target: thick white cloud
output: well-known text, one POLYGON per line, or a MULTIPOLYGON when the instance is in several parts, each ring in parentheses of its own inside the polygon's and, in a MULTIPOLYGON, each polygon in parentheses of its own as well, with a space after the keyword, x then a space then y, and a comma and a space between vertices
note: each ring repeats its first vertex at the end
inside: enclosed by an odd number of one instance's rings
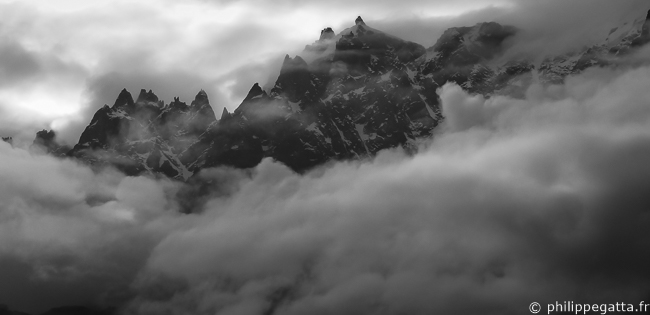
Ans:
POLYGON ((458 86, 446 85, 440 92, 447 120, 434 142, 412 157, 397 151, 382 152, 373 162, 343 163, 304 176, 296 175, 284 167, 267 160, 260 165, 254 178, 245 182, 234 196, 210 201, 199 224, 171 234, 156 247, 136 286, 142 292, 131 306, 134 313, 154 314, 175 309, 172 313, 223 314, 271 313, 276 314, 421 314, 442 313, 465 314, 483 313, 520 314, 534 301, 571 300, 593 302, 642 300, 649 291, 645 266, 650 260, 644 249, 650 242, 645 230, 650 202, 645 190, 649 183, 650 134, 649 67, 632 70, 593 70, 557 86, 531 88, 525 100, 498 97, 487 100, 466 94, 458 86), (156 286, 172 288, 162 298, 146 293, 156 286))
POLYGON ((47 156, 33 156, 24 150, 11 148, 8 144, 0 142, 0 243, 0 303, 31 312, 42 312, 50 308, 67 304, 118 303, 128 297, 127 289, 134 274, 144 262, 150 249, 175 224, 182 223, 173 201, 169 201, 165 196, 175 191, 176 184, 166 181, 155 181, 141 177, 133 178, 125 177, 117 172, 107 171, 97 174, 71 160, 60 160, 47 156))

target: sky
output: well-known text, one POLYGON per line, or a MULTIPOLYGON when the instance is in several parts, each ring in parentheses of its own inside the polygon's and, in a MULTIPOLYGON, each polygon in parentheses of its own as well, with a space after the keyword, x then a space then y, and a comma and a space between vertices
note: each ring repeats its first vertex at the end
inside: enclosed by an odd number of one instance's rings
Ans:
MULTIPOLYGON (((256 0, 222 1, 196 0, 184 1, 158 0, 126 1, 22 0, 18 1, 0 0, 0 133, 4 136, 13 136, 17 142, 29 143, 38 129, 53 129, 58 132, 60 141, 74 144, 96 110, 105 104, 112 104, 122 88, 127 88, 135 96, 143 89, 151 89, 162 99, 169 103, 176 95, 188 104, 200 89, 207 91, 216 114, 221 113, 223 106, 232 112, 240 103, 252 85, 257 82, 264 86, 272 86, 285 54, 298 55, 305 46, 315 41, 324 27, 333 27, 336 32, 351 26, 358 14, 374 27, 429 47, 447 27, 469 25, 490 20, 513 24, 530 31, 540 47, 562 32, 564 40, 562 48, 583 43, 594 35, 603 35, 610 23, 618 23, 624 17, 643 14, 641 0, 610 1, 596 0, 576 0, 560 5, 563 1, 497 0, 425 1, 421 0, 345 1, 268 1, 256 0), (587 16, 582 12, 587 5, 591 8, 587 16), (546 16, 553 16, 553 24, 548 20, 546 16)), ((541 51, 537 46, 528 45, 530 51, 541 51)))
MULTIPOLYGON (((451 82, 438 90, 445 119, 430 139, 423 139, 416 154, 392 148, 369 160, 333 162, 301 175, 268 158, 250 171, 222 168, 204 169, 198 176, 216 184, 197 213, 182 215, 179 194, 190 184, 146 176, 129 177, 110 169, 98 172, 74 160, 36 154, 0 141, 0 305, 36 314, 60 305, 121 305, 126 314, 261 314, 273 308, 275 315, 310 314, 527 314, 529 304, 562 301, 605 303, 650 301, 650 236, 646 229, 650 223, 650 102, 650 47, 645 47, 611 67, 591 69, 553 85, 532 84, 522 97, 470 95, 451 82)), ((528 30, 521 39, 521 51, 559 52, 591 40, 620 18, 643 16, 649 8, 645 1, 529 1, 503 2, 402 0, 399 7, 418 9, 393 12, 393 1, 356 2, 346 6, 343 1, 200 1, 170 2, 35 1, 3 2, 0 11, 0 129, 24 131, 28 142, 35 129, 53 125, 73 134, 72 116, 88 117, 98 107, 113 100, 124 86, 136 94, 140 87, 151 88, 167 101, 176 94, 188 102, 203 87, 217 112, 223 105, 232 110, 252 83, 266 80, 286 51, 297 53, 327 25, 339 31, 362 12, 366 23, 428 46, 447 25, 469 24, 486 19, 503 19, 528 30), (592 16, 584 17, 587 2, 592 16)))

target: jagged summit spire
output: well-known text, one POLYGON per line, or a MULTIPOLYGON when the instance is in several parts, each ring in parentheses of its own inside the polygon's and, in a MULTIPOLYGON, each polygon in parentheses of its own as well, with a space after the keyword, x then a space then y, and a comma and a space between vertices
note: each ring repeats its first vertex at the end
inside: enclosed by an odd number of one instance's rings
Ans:
POLYGON ((292 58, 287 54, 283 62, 283 67, 287 66, 289 63, 289 65, 293 65, 297 64, 300 65, 305 64, 306 66, 306 63, 304 59, 298 55, 297 55, 293 58, 292 58))
POLYGON ((186 103, 182 102, 181 102, 179 97, 174 97, 172 102, 170 104, 169 102, 169 107, 173 109, 180 110, 184 110, 188 107, 186 103))
POLYGON ((331 27, 327 27, 321 31, 321 34, 319 40, 326 40, 335 37, 335 33, 331 27))
POLYGON ((301 57, 298 55, 294 58, 289 57, 289 55, 287 55, 284 60, 283 65, 282 64, 280 75, 285 74, 283 73, 294 71, 297 69, 306 69, 308 66, 307 62, 301 57))
POLYGON ((365 23, 361 17, 362 16, 358 16, 356 20, 355 21, 355 25, 366 25, 365 23))
POLYGON ((266 94, 266 92, 260 87, 258 83, 255 83, 249 92, 245 99, 245 101, 248 100, 262 96, 266 94))
MULTIPOLYGON (((249 92, 249 95, 253 94, 254 95, 258 95, 262 93, 263 93, 263 89, 260 87, 259 83, 255 83, 249 92)), ((287 56, 288 58, 288 55, 287 56)))
POLYGON ((220 119, 222 121, 231 117, 231 115, 227 109, 228 108, 224 107, 220 119))
POLYGON ((204 105, 209 104, 209 102, 207 94, 202 88, 197 94, 195 97, 194 101, 191 102, 191 106, 195 106, 200 105, 200 106, 204 105))
POLYGON ((157 96, 153 93, 151 89, 147 92, 145 89, 141 89, 141 90, 136 102, 146 101, 151 102, 157 103, 159 100, 157 96))
POLYGON ((120 93, 113 106, 113 107, 128 106, 133 105, 134 101, 131 94, 124 88, 120 93))

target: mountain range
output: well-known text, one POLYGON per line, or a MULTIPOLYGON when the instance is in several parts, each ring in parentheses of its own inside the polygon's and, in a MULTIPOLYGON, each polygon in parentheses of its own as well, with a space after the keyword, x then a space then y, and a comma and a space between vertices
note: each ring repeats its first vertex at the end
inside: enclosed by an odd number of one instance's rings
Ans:
MULTIPOLYGON (((515 36, 521 31, 514 27, 491 22, 447 29, 431 48, 407 41, 370 27, 359 17, 352 26, 337 33, 331 28, 322 29, 319 39, 307 46, 299 56, 285 56, 279 76, 272 88, 267 91, 255 83, 238 108, 232 113, 224 109, 218 120, 206 93, 200 90, 189 104, 177 98, 167 104, 150 90, 141 90, 135 99, 127 89, 121 91, 112 105, 105 105, 97 111, 73 147, 58 144, 54 130, 37 131, 31 150, 64 158, 77 159, 95 168, 114 167, 129 175, 148 174, 160 175, 188 182, 202 169, 218 166, 252 168, 267 156, 299 172, 303 172, 329 161, 367 158, 386 148, 402 147, 407 151, 417 150, 417 140, 433 136, 434 129, 445 119, 437 92, 447 81, 457 84, 469 93, 520 97, 532 83, 555 84, 588 68, 610 66, 650 41, 650 10, 646 18, 629 22, 611 30, 603 42, 570 53, 534 60, 518 57, 507 57, 515 36)), ((80 306, 66 306, 52 309, 42 314, 115 314, 113 309, 97 309, 80 306)), ((28 315, 1 304, 0 315, 28 315)), ((194 198, 181 199, 188 211, 192 211, 194 198)), ((202 193, 189 189, 180 192, 194 197, 202 193)), ((2 137, 3 141, 12 143, 12 137, 2 137)))
POLYGON ((167 105, 151 91, 141 90, 136 99, 126 89, 122 90, 112 106, 105 105, 96 112, 74 147, 58 145, 54 131, 38 131, 32 148, 58 156, 78 159, 95 167, 114 166, 131 176, 144 173, 159 174, 185 181, 202 169, 221 165, 242 168, 251 168, 268 156, 299 173, 332 160, 360 159, 372 156, 381 150, 400 146, 409 151, 417 150, 417 139, 430 137, 434 129, 444 118, 436 91, 446 83, 454 82, 470 93, 487 95, 502 94, 518 97, 534 82, 557 83, 590 67, 606 66, 650 41, 650 10, 648 16, 613 29, 604 42, 572 53, 548 57, 540 62, 523 58, 504 58, 518 29, 493 22, 480 23, 470 27, 456 27, 446 30, 433 46, 426 48, 370 27, 359 16, 353 26, 336 34, 332 28, 322 30, 319 39, 304 48, 302 54, 294 57, 286 56, 275 85, 267 92, 256 83, 236 110, 231 113, 225 108, 218 120, 205 92, 201 90, 189 105, 176 98, 167 105))

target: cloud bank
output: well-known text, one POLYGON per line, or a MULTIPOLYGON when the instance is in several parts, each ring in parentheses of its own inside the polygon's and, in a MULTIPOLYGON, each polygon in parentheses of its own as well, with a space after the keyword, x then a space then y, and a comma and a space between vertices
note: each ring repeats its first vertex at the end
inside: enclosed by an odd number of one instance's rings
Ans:
POLYGON ((156 246, 135 286, 144 293, 157 286, 174 287, 164 297, 145 294, 136 297, 128 310, 141 314, 171 313, 224 314, 423 314, 439 313, 470 314, 478 313, 521 314, 533 300, 543 303, 568 300, 591 302, 642 301, 650 292, 647 267, 650 257, 645 249, 650 243, 645 227, 649 221, 647 189, 650 184, 650 134, 647 84, 650 80, 650 67, 629 70, 592 70, 559 86, 531 87, 525 100, 498 97, 490 99, 468 95, 457 86, 447 85, 440 92, 448 122, 441 133, 417 155, 408 156, 398 151, 383 152, 373 162, 341 164, 301 177, 268 160, 257 168, 257 175, 230 198, 209 202, 201 224, 173 233, 156 246))
POLYGON ((399 150, 389 150, 368 161, 334 163, 301 176, 267 159, 249 174, 229 169, 207 170, 205 176, 223 184, 196 214, 179 215, 178 183, 142 177, 125 177, 109 171, 97 174, 71 161, 32 155, 1 142, 0 186, 0 279, 0 294, 12 308, 36 312, 62 304, 118 305, 123 314, 477 314, 522 314, 533 300, 542 303, 570 300, 586 303, 637 302, 650 298, 648 245, 650 160, 650 67, 636 59, 634 66, 623 65, 612 69, 592 69, 559 85, 530 87, 522 100, 501 96, 487 99, 467 93, 450 83, 439 91, 446 120, 431 142, 422 144, 419 152, 410 156, 399 150))

